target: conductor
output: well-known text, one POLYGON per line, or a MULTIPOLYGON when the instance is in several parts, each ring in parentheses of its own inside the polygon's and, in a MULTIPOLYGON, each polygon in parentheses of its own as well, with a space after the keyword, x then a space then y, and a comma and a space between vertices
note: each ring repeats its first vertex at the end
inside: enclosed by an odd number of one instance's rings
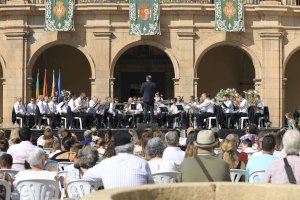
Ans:
POLYGON ((141 90, 140 88, 140 93, 143 97, 144 109, 144 122, 145 124, 148 120, 147 119, 147 114, 150 109, 150 123, 153 123, 154 111, 154 97, 157 90, 156 84, 153 82, 152 81, 152 77, 153 76, 150 75, 146 76, 146 82, 142 83, 141 90))

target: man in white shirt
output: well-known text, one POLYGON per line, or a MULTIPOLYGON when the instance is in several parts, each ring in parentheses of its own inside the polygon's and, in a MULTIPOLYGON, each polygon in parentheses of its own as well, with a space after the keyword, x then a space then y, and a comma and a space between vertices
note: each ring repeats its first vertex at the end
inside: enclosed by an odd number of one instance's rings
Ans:
POLYGON ((168 128, 172 128, 173 126, 173 122, 176 117, 180 117, 180 115, 181 111, 179 111, 177 106, 176 103, 176 99, 174 98, 172 98, 171 101, 172 104, 169 110, 169 112, 167 116, 168 128))
POLYGON ((102 181, 105 189, 120 188, 154 183, 152 175, 147 161, 137 156, 133 155, 133 150, 134 146, 131 140, 132 140, 131 135, 127 132, 120 132, 115 133, 114 137, 115 151, 117 155, 106 159, 102 161, 98 164, 92 168, 88 169, 83 175, 83 179, 91 181, 102 181))
POLYGON ((141 98, 138 98, 136 103, 135 104, 135 110, 131 110, 133 111, 133 116, 132 114, 133 119, 131 125, 132 127, 132 124, 135 128, 136 127, 138 122, 137 120, 139 119, 139 122, 143 121, 143 109, 142 102, 141 98))
POLYGON ((258 102, 256 108, 255 119, 255 123, 258 127, 258 124, 259 118, 264 116, 264 107, 265 107, 264 103, 261 99, 259 95, 257 95, 257 100, 258 102))
POLYGON ((36 109, 37 105, 35 104, 35 100, 36 99, 32 98, 30 99, 30 103, 28 103, 26 108, 28 116, 27 115, 28 119, 28 123, 29 127, 32 127, 38 123, 35 121, 36 109))
POLYGON ((233 102, 230 100, 229 95, 225 94, 224 97, 224 101, 221 105, 221 106, 223 109, 225 114, 226 124, 227 128, 230 128, 230 124, 229 123, 232 117, 234 111, 233 102))
POLYGON ((238 99, 237 99, 239 103, 238 108, 239 108, 237 113, 234 113, 233 117, 232 118, 234 119, 232 120, 234 124, 239 124, 239 121, 241 117, 247 117, 248 115, 248 106, 249 108, 248 102, 245 98, 245 96, 242 92, 240 95, 239 93, 238 99))
POLYGON ((167 147, 164 151, 162 158, 162 159, 171 161, 175 163, 176 165, 180 165, 181 163, 184 159, 185 152, 181 150, 178 146, 179 146, 179 137, 177 132, 175 131, 170 131, 166 133, 165 138, 167 146, 167 147))
POLYGON ((67 124, 67 128, 69 128, 71 123, 71 110, 68 104, 69 99, 67 98, 69 97, 63 97, 63 101, 58 104, 57 105, 57 109, 56 107, 58 114, 59 112, 59 120, 60 122, 62 117, 63 117, 67 119, 66 126, 67 124))
POLYGON ((22 102, 22 97, 16 97, 16 103, 14 105, 14 109, 16 116, 22 118, 24 125, 27 124, 26 117, 26 111, 25 107, 22 102))
POLYGON ((37 108, 38 112, 36 112, 35 120, 37 124, 38 128, 41 125, 42 117, 46 112, 45 110, 45 106, 43 102, 44 100, 44 96, 40 95, 37 100, 37 108))
POLYGON ((214 104, 210 99, 210 95, 207 93, 203 93, 200 98, 201 102, 203 102, 198 105, 195 105, 196 108, 200 109, 200 113, 197 113, 195 114, 196 118, 196 122, 198 127, 204 128, 205 126, 205 124, 204 119, 205 119, 214 115, 214 104))
POLYGON ((56 97, 52 97, 51 99, 52 103, 48 101, 50 100, 49 99, 48 97, 44 97, 44 103, 43 101, 44 109, 44 113, 40 113, 44 116, 49 118, 50 122, 49 126, 54 127, 52 128, 58 127, 57 123, 58 123, 57 117, 56 112, 57 114, 56 106, 57 102, 56 104, 56 97))

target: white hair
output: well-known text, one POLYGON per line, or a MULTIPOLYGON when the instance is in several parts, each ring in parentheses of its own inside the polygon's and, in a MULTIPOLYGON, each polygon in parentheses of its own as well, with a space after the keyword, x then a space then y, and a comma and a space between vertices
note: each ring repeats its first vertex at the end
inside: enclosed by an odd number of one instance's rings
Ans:
POLYGON ((43 149, 39 148, 40 147, 36 147, 31 150, 31 151, 27 153, 26 157, 26 161, 28 162, 30 166, 36 167, 43 168, 43 164, 44 164, 43 162, 46 156, 46 154, 43 149))
POLYGON ((121 153, 132 153, 134 145, 132 144, 134 143, 129 143, 124 145, 118 146, 116 146, 115 149, 116 154, 121 153))
POLYGON ((298 155, 300 151, 300 132, 298 130, 294 129, 292 130, 287 130, 283 137, 283 139, 282 141, 284 150, 287 155, 298 155))

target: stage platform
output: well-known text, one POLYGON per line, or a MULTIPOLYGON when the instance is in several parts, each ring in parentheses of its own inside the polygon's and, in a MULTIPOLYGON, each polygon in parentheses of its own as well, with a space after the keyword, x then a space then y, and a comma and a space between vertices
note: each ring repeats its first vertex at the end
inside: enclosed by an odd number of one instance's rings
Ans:
MULTIPOLYGON (((242 136, 245 134, 245 130, 229 129, 220 129, 219 131, 219 135, 221 139, 224 139, 227 135, 232 133, 237 134, 238 134, 240 138, 242 136)), ((119 129, 100 129, 98 130, 98 134, 100 137, 104 135, 105 132, 110 131, 114 134, 116 134, 119 132, 127 131, 131 129, 125 128, 121 128, 119 129)), ((85 130, 75 129, 71 129, 70 132, 74 133, 80 141, 81 140, 83 139, 83 134, 85 130)), ((37 138, 41 135, 42 135, 44 130, 32 129, 31 128, 33 138, 37 138)), ((279 130, 279 128, 270 128, 266 129, 265 128, 261 129, 258 129, 258 132, 262 131, 267 132, 274 132, 279 130)), ((143 129, 137 128, 139 129, 133 129, 136 130, 139 136, 142 134, 143 129)), ((8 128, 3 130, 7 131, 6 132, 7 137, 9 137, 11 129, 8 128)), ((175 129, 158 129, 165 133, 175 129)), ((57 133, 58 129, 54 129, 54 135, 57 136, 57 133)))

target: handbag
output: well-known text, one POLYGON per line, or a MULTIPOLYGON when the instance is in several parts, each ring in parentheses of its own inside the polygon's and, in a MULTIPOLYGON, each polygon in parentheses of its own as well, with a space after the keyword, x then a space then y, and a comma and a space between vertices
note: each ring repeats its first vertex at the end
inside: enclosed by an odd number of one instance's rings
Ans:
POLYGON ((288 179, 290 184, 297 184, 297 182, 294 175, 293 171, 287 160, 287 158, 282 159, 284 160, 285 166, 284 166, 288 179))
POLYGON ((203 172, 207 178, 209 182, 214 182, 211 176, 207 170, 203 163, 199 158, 198 156, 195 156, 195 158, 197 162, 201 168, 203 172))

